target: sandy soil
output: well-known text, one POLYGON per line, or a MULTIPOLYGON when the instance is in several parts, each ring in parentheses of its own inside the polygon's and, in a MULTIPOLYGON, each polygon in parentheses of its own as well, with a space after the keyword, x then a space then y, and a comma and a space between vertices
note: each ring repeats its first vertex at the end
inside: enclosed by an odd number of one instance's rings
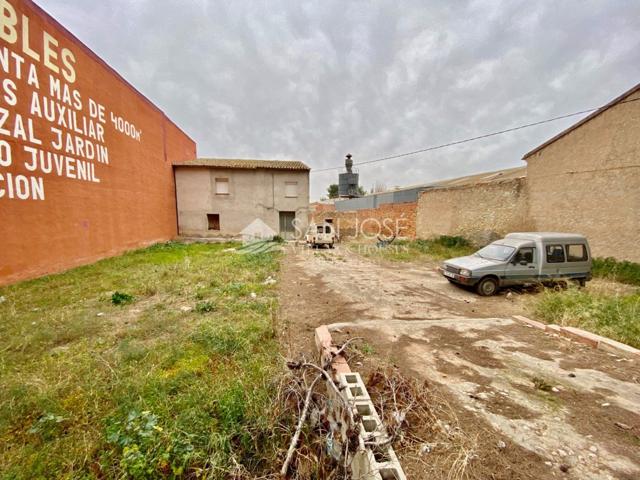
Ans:
MULTIPOLYGON (((464 435, 476 439, 475 452, 464 476, 471 478, 517 479, 550 478, 601 479, 640 479, 640 368, 638 362, 600 351, 522 325, 511 318, 515 314, 525 314, 525 297, 531 293, 484 298, 450 284, 435 270, 436 264, 396 263, 372 260, 340 248, 333 250, 311 250, 299 248, 288 251, 280 277, 282 335, 285 351, 290 357, 315 355, 313 332, 318 325, 329 324, 337 341, 356 336, 363 337, 374 353, 352 367, 365 373, 380 364, 393 365, 403 374, 428 382, 454 410, 464 435), (542 380, 543 389, 536 387, 534 380, 542 380)), ((411 478, 448 478, 447 468, 428 468, 430 460, 428 456, 417 463, 407 460, 411 478)))

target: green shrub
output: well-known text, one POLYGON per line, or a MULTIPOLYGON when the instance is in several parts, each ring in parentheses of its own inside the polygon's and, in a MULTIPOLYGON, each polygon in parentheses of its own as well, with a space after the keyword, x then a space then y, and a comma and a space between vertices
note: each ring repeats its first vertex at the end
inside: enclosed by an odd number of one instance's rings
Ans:
POLYGON ((469 241, 463 237, 459 236, 452 236, 442 235, 431 241, 435 244, 450 248, 455 248, 470 247, 471 245, 469 241))
POLYGON ((181 475, 194 453, 194 449, 185 434, 180 432, 171 432, 160 426, 158 416, 148 411, 139 412, 131 411, 125 419, 112 418, 107 421, 106 432, 107 442, 113 445, 120 456, 118 464, 132 479, 151 479, 158 478, 158 472, 171 473, 173 477, 181 475))
POLYGON ((445 259, 472 254, 474 250, 469 241, 463 237, 457 236, 441 236, 433 239, 418 239, 408 244, 409 248, 428 255, 436 259, 445 259))
POLYGON ((433 239, 418 239, 414 240, 400 239, 397 240, 385 248, 360 248, 363 246, 357 244, 349 246, 351 249, 368 256, 375 256, 394 261, 413 261, 417 259, 421 256, 427 257, 433 260, 440 260, 468 255, 476 251, 469 241, 463 237, 457 236, 441 236, 433 239))
POLYGON ((195 307, 195 310, 199 313, 208 313, 213 311, 217 308, 216 307, 214 303, 210 301, 201 301, 203 302, 198 302, 195 307))
POLYGON ((594 258, 593 261, 592 272, 595 277, 606 278, 623 283, 640 286, 640 264, 627 261, 618 261, 610 256, 606 258, 594 258))
POLYGON ((111 299, 112 304, 117 305, 124 305, 133 302, 134 298, 133 296, 126 293, 122 293, 122 292, 117 291, 112 294, 111 299))

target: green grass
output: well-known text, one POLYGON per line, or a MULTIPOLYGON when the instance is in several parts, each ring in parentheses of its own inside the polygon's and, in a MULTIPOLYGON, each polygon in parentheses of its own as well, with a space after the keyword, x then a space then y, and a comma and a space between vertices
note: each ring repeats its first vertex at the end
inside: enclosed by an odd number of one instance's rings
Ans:
POLYGON ((441 260, 473 254, 476 250, 467 240, 462 237, 456 236, 441 236, 433 239, 397 240, 388 246, 383 248, 377 248, 374 244, 352 243, 349 245, 350 249, 369 257, 401 262, 413 261, 421 259, 432 260, 441 260))
POLYGON ((263 285, 264 279, 278 270, 279 254, 241 255, 222 251, 234 245, 166 243, 59 274, 0 288, 0 387, 0 479, 77 478, 225 478, 236 461, 255 476, 266 469, 278 440, 271 414, 274 374, 280 371, 273 321, 277 306, 274 287, 263 285))
POLYGON ((640 349, 640 293, 620 295, 591 292, 586 289, 570 288, 564 291, 557 291, 547 290, 536 296, 533 302, 534 313, 537 318, 547 322, 561 325, 578 327, 616 340, 640 349))
POLYGON ((627 261, 618 261, 613 258, 609 257, 607 258, 594 258, 593 262, 592 271, 594 276, 632 285, 640 286, 640 264, 627 261))

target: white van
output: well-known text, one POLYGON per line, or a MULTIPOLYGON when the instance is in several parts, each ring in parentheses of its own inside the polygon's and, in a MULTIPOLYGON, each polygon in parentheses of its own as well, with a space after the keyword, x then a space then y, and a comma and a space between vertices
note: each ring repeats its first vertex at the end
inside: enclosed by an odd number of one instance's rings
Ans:
POLYGON ((313 223, 309 225, 305 238, 306 243, 313 248, 324 245, 326 245, 330 248, 334 248, 336 240, 336 235, 333 227, 330 223, 324 222, 320 224, 315 224, 313 223))
POLYGON ((526 284, 550 282, 567 279, 574 280, 582 286, 592 277, 591 273, 592 261, 589 245, 585 237, 577 234, 532 232, 534 233, 511 233, 481 249, 473 255, 451 259, 444 262, 440 270, 445 277, 451 282, 474 287, 480 295, 487 296, 495 294, 500 287, 526 284))

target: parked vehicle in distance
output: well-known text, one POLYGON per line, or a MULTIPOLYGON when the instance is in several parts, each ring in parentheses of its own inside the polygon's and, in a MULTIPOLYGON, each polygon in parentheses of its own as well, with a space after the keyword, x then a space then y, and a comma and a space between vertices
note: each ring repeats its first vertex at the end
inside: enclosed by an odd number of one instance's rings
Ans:
POLYGON ((314 248, 325 245, 333 249, 336 241, 336 236, 334 228, 330 223, 324 222, 320 224, 315 224, 313 223, 309 225, 305 238, 306 243, 314 248))
POLYGON ((500 287, 569 280, 577 281, 582 287, 591 277, 592 260, 588 242, 584 235, 561 233, 532 232, 528 233, 512 233, 488 245, 472 255, 446 260, 439 270, 450 282, 474 287, 479 295, 488 296, 495 294, 500 287))

